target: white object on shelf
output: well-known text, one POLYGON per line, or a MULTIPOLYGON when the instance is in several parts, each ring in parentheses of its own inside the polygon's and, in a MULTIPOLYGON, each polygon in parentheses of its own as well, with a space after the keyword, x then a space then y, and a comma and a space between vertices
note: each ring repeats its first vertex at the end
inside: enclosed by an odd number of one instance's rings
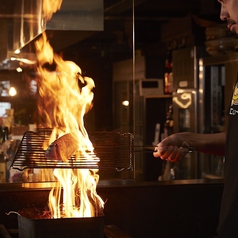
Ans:
POLYGON ((160 123, 156 123, 155 129, 155 133, 154 140, 152 143, 153 146, 156 146, 159 142, 160 128, 160 123))

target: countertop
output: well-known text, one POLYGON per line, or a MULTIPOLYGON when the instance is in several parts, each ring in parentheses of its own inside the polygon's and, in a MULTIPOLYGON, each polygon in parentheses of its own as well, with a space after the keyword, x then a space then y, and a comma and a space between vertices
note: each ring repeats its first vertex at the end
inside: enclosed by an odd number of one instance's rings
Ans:
MULTIPOLYGON (((99 181, 97 188, 101 188, 122 187, 129 187, 160 186, 172 186, 201 185, 221 184, 223 183, 223 179, 190 179, 182 180, 160 181, 137 181, 133 179, 117 179, 113 180, 103 180, 99 181)), ((41 182, 37 183, 33 182, 35 183, 0 183, 0 191, 6 191, 27 190, 50 190, 55 184, 55 182, 41 182)))

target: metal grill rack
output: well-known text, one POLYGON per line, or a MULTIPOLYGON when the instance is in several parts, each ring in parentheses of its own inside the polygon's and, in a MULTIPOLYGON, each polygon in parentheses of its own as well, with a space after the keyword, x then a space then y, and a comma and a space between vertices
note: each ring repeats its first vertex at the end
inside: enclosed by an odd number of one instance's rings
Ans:
POLYGON ((43 149, 43 144, 49 142, 52 129, 41 129, 37 132, 29 131, 25 132, 16 152, 14 159, 11 165, 11 168, 16 169, 22 171, 28 168, 43 168, 47 169, 54 168, 74 168, 87 169, 85 168, 94 169, 98 169, 99 158, 94 154, 90 154, 89 158, 81 157, 77 157, 77 160, 74 154, 67 162, 63 162, 58 160, 49 159, 45 157, 45 151, 47 151, 43 149))
POLYGON ((123 178, 123 179, 134 178, 134 139, 133 134, 129 133, 125 133, 104 131, 99 131, 97 132, 93 132, 89 133, 89 137, 93 144, 94 148, 94 152, 100 159, 99 170, 100 180, 104 179, 123 178))
POLYGON ((29 131, 25 132, 16 152, 14 159, 11 165, 11 168, 22 171, 26 169, 36 168, 43 169, 61 168, 90 169, 99 169, 100 179, 123 178, 133 178, 133 135, 129 133, 109 132, 105 131, 93 132, 89 133, 89 137, 94 147, 94 153, 89 155, 87 158, 81 157, 76 159, 76 155, 74 155, 68 159, 68 162, 63 162, 51 159, 45 157, 45 150, 43 148, 43 143, 48 143, 51 135, 52 129, 43 128, 36 132, 29 131))

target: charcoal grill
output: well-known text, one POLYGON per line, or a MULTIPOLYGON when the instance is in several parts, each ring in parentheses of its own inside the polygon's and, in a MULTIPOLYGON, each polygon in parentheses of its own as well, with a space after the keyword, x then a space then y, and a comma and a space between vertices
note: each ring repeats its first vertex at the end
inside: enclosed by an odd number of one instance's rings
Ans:
MULTIPOLYGON (((114 225, 105 225, 103 228, 103 238, 130 238, 132 237, 125 233, 116 226, 114 225)), ((0 237, 3 238, 20 238, 19 229, 15 229, 7 230, 4 225, 0 224, 0 237)), ((95 238, 102 235, 100 226, 101 222, 101 218, 99 218, 98 221, 99 221, 99 225, 97 225, 97 229, 99 230, 99 235, 98 234, 97 232, 96 236, 89 236, 95 238)), ((21 223, 28 223, 25 225, 29 225, 32 221, 34 224, 34 220, 33 220, 26 218, 23 217, 21 223)), ((73 238, 73 236, 69 236, 68 232, 65 237, 64 235, 64 238, 68 237, 73 238)), ((75 236, 76 238, 81 237, 79 238, 83 238, 83 236, 79 236, 78 233, 75 236)), ((44 232, 43 237, 46 238, 47 233, 45 233, 44 232)), ((33 236, 30 236, 30 238, 33 238, 33 236)), ((96 231, 95 227, 93 230, 96 231)), ((27 238, 25 235, 24 238, 27 238)), ((51 235, 50 238, 53 238, 51 235)), ((29 231, 26 232, 29 233, 29 231)), ((59 236, 56 237, 59 238, 59 236)))
POLYGON ((67 162, 46 158, 45 153, 46 151, 43 147, 44 142, 49 144, 50 137, 52 132, 52 128, 41 128, 36 132, 28 131, 24 133, 21 141, 15 154, 14 159, 10 167, 22 171, 26 169, 53 169, 57 168, 84 169, 99 169, 100 179, 120 178, 120 174, 124 173, 126 175, 122 178, 133 178, 133 135, 130 133, 124 133, 103 131, 93 132, 89 133, 89 137, 94 147, 94 153, 92 153, 86 158, 82 156, 80 157, 74 154, 67 162))
POLYGON ((98 238, 104 238, 104 217, 77 218, 71 218, 49 219, 32 219, 19 215, 18 218, 18 222, 19 238, 67 238, 65 237, 72 238, 80 237, 83 238, 91 238, 89 237, 98 238))

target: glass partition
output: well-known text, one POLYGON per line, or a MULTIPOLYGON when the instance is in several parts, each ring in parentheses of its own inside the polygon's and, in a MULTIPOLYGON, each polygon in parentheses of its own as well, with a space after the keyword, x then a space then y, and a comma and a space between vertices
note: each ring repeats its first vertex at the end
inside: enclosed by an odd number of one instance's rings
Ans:
MULTIPOLYGON (((204 42, 204 26, 199 25, 198 18, 194 18, 195 14, 205 11, 202 6, 194 8, 191 3, 185 2, 164 3, 161 7, 156 0, 129 1, 119 0, 98 0, 82 1, 83 8, 77 5, 77 1, 68 0, 64 6, 62 14, 57 14, 56 21, 52 21, 48 28, 44 18, 39 15, 41 8, 37 0, 37 9, 33 10, 34 4, 27 0, 27 16, 22 12, 24 1, 17 2, 4 0, 6 12, 0 12, 1 16, 7 15, 0 19, 2 30, 8 29, 7 33, 2 35, 0 42, 2 46, 8 44, 22 46, 20 54, 16 55, 15 49, 7 47, 0 49, 0 79, 2 83, 0 95, 1 149, 0 168, 1 182, 28 182, 33 181, 32 171, 8 171, 16 151, 25 131, 36 131, 41 125, 41 118, 38 111, 39 95, 37 80, 40 76, 36 70, 37 63, 35 43, 43 35, 35 32, 32 26, 38 25, 39 29, 45 29, 46 36, 55 53, 64 61, 71 61, 80 67, 81 71, 78 77, 91 77, 96 85, 92 90, 93 94, 92 106, 83 117, 85 127, 90 138, 96 132, 131 133, 133 137, 133 146, 129 148, 133 161, 127 166, 115 166, 110 179, 127 178, 157 181, 165 168, 165 164, 160 160, 153 158, 153 148, 164 136, 164 126, 168 110, 172 103, 173 77, 173 67, 172 50, 190 47, 204 42), (27 36, 27 43, 22 33, 20 28, 33 33, 27 36), (18 26, 14 31, 20 33, 15 37, 10 32, 14 24, 18 26), (79 13, 83 16, 81 21, 76 13, 79 9, 85 9, 79 13), (7 94, 12 87, 16 90, 14 95, 7 94), (95 7, 88 7, 83 4, 88 4, 95 7), (7 138, 5 128, 8 127, 7 138), (85 25, 81 22, 86 18, 85 25), (67 24, 63 21, 66 16, 67 24), (196 39, 195 35, 199 35, 199 39, 196 39), (8 109, 12 109, 10 115, 8 109), (26 25, 22 19, 27 21, 26 25), (7 56, 6 60, 3 56, 7 56)), ((187 119, 192 116, 185 110, 181 110, 178 119, 181 127, 186 131, 190 126, 187 119)), ((213 16, 219 12, 219 5, 216 0, 212 5, 213 11, 209 16, 213 16)), ((53 72, 55 68, 55 63, 43 65, 53 72)), ((38 169, 34 175, 38 176, 38 169)))

